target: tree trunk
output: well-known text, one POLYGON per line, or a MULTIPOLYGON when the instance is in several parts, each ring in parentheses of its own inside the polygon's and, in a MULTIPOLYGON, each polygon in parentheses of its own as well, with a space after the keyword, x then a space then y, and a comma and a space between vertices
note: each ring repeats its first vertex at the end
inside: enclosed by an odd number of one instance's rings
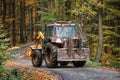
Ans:
POLYGON ((58 6, 59 4, 58 3, 59 1, 58 0, 54 0, 55 4, 55 7, 54 7, 56 11, 55 16, 57 17, 59 13, 58 10, 59 12, 58 6))
POLYGON ((6 12, 6 0, 3 0, 3 15, 2 20, 3 18, 3 24, 5 22, 6 12))
MULTIPOLYGON (((8 7, 8 17, 11 18, 11 11, 12 7, 11 4, 12 6, 11 1, 8 1, 8 5, 7 3, 8 7)), ((8 28, 8 33, 7 37, 10 38, 10 35, 11 31, 10 33, 11 29, 10 31, 11 27, 11 23, 9 21, 8 28)))
POLYGON ((15 46, 16 44, 16 37, 15 24, 15 0, 12 0, 12 6, 11 4, 12 8, 12 18, 14 19, 12 23, 12 46, 15 46))
POLYGON ((25 0, 20 0, 20 43, 25 43, 24 28, 25 28, 25 0))
POLYGON ((66 14, 66 17, 68 21, 71 17, 70 15, 71 13, 70 12, 71 4, 70 0, 67 0, 65 3, 66 12, 65 10, 66 14))
MULTIPOLYGON (((96 62, 100 62, 100 60, 102 52, 103 40, 103 36, 102 23, 102 7, 99 7, 98 11, 98 15, 99 27, 98 29, 99 35, 98 48, 96 59, 96 62)), ((102 0, 98 0, 98 2, 102 4, 102 0)))
POLYGON ((0 16, 2 16, 2 11, 3 13, 2 9, 3 5, 2 7, 3 3, 3 0, 1 0, 0 3, 0 16))
MULTIPOLYGON (((37 33, 39 29, 38 22, 39 20, 40 22, 40 15, 37 13, 36 12, 35 22, 37 25, 35 27, 35 32, 37 33)), ((37 8, 36 7, 36 11, 39 11, 41 9, 37 8)))
POLYGON ((32 8, 30 6, 29 11, 29 16, 30 28, 30 39, 32 42, 33 38, 33 21, 32 12, 32 8))
MULTIPOLYGON (((120 17, 118 20, 118 33, 120 36, 120 17)), ((120 37, 118 37, 117 42, 118 45, 116 46, 120 47, 120 37)))

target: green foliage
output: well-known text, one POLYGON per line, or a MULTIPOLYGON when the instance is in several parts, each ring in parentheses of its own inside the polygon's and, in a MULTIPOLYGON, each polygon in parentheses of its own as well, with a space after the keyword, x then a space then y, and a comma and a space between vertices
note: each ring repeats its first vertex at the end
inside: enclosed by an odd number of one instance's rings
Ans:
MULTIPOLYGON (((93 19, 96 15, 97 14, 95 10, 96 10, 93 3, 92 4, 93 0, 86 1, 82 0, 78 0, 80 1, 76 1, 72 6, 73 6, 71 10, 71 13, 75 15, 76 17, 80 17, 75 20, 76 21, 82 22, 80 21, 85 22, 90 20, 93 19)), ((83 24, 84 26, 85 24, 83 22, 83 24)), ((82 25, 82 24, 81 24, 81 25, 82 25)))
POLYGON ((104 32, 104 45, 102 46, 106 47, 111 48, 114 54, 115 53, 119 53, 120 51, 120 49, 118 45, 117 47, 115 43, 118 37, 119 38, 120 38, 120 34, 119 34, 115 31, 115 27, 113 26, 103 26, 104 32))
POLYGON ((5 52, 1 52, 3 53, 0 53, 0 66, 7 60, 11 59, 11 57, 10 53, 5 52))
POLYGON ((0 52, 6 50, 8 47, 10 43, 9 42, 10 39, 6 38, 6 35, 8 34, 4 33, 3 28, 3 26, 0 21, 0 52))
POLYGON ((3 67, 3 63, 7 60, 12 58, 11 57, 10 53, 5 52, 1 52, 3 53, 0 53, 0 80, 26 80, 25 77, 24 77, 21 75, 19 70, 17 69, 10 69, 4 66, 3 67))
POLYGON ((120 5, 120 0, 107 0, 103 1, 106 3, 106 6, 108 10, 109 11, 111 12, 109 13, 115 16, 113 17, 118 16, 120 17, 120 9, 119 11, 120 8, 119 3, 120 5))
POLYGON ((120 35, 117 33, 110 30, 105 30, 104 33, 106 35, 117 37, 120 37, 120 35))
POLYGON ((3 26, 0 22, 0 65, 2 65, 2 63, 8 59, 9 59, 10 56, 8 55, 10 54, 5 51, 8 47, 9 43, 9 39, 6 38, 7 33, 6 35, 3 30, 3 26))
POLYGON ((86 62, 85 66, 90 67, 94 67, 101 66, 101 63, 91 61, 87 61, 87 64, 86 62))
POLYGON ((9 43, 9 39, 6 38, 6 35, 3 30, 3 26, 4 25, 0 24, 0 80, 26 80, 25 77, 24 77, 21 75, 19 70, 17 69, 10 69, 4 66, 3 67, 3 63, 7 60, 11 59, 11 54, 5 50, 8 49, 9 43))
POLYGON ((37 12, 40 17, 41 15, 41 19, 37 22, 38 23, 34 25, 36 26, 40 26, 38 27, 44 28, 45 24, 47 23, 56 21, 56 18, 54 14, 55 14, 55 9, 50 9, 46 7, 42 8, 41 6, 39 11, 37 11, 37 12))
POLYGON ((60 5, 67 1, 68 0, 59 0, 59 5, 60 5))
POLYGON ((26 80, 24 76, 21 75, 20 70, 15 68, 16 69, 8 69, 10 68, 0 66, 0 80, 26 80))
POLYGON ((112 55, 114 54, 104 53, 104 55, 102 55, 101 61, 102 65, 106 66, 110 66, 116 68, 120 68, 120 55, 118 56, 112 55))
POLYGON ((120 54, 120 47, 114 47, 113 49, 113 53, 114 52, 118 54, 120 54))
POLYGON ((118 61, 114 62, 109 66, 116 68, 120 68, 120 62, 118 61))
POLYGON ((101 63, 105 66, 106 66, 110 65, 115 58, 114 58, 112 54, 110 54, 104 53, 101 58, 101 63))

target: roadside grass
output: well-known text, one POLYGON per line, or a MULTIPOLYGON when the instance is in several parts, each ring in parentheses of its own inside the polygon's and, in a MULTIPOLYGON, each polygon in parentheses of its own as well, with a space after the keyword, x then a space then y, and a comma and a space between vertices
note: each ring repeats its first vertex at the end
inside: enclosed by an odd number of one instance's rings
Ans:
POLYGON ((110 67, 114 67, 115 68, 120 69, 120 62, 113 62, 110 66, 110 67))
POLYGON ((102 64, 97 62, 94 62, 89 60, 89 61, 86 62, 85 66, 88 67, 95 67, 102 66, 102 64))
POLYGON ((89 61, 86 62, 85 67, 93 67, 97 68, 106 69, 118 71, 120 71, 120 62, 115 62, 109 65, 103 65, 102 63, 94 62, 89 60, 89 61))

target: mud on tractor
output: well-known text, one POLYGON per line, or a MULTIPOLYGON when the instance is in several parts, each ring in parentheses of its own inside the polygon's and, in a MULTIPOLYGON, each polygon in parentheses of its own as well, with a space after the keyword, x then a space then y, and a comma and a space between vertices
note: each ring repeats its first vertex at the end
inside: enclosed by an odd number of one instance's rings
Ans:
POLYGON ((45 38, 42 45, 42 49, 33 49, 32 52, 32 60, 33 66, 38 67, 40 67, 42 64, 43 59, 45 60, 46 66, 51 68, 56 67, 57 67, 59 63, 60 65, 61 66, 65 66, 70 62, 72 62, 75 67, 80 67, 84 66, 87 60, 89 60, 90 52, 89 48, 85 47, 84 44, 85 42, 86 44, 87 39, 84 33, 83 32, 81 27, 80 24, 71 22, 72 21, 59 21, 57 22, 56 22, 52 24, 47 24, 45 27, 45 38))

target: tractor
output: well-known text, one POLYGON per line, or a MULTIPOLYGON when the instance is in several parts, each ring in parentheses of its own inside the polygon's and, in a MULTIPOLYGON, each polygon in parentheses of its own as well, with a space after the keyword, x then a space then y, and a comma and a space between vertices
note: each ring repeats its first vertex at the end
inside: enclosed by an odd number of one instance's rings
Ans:
POLYGON ((80 24, 69 21, 56 21, 58 22, 47 24, 45 27, 45 38, 42 42, 42 48, 40 49, 32 49, 32 63, 34 67, 40 67, 42 65, 43 59, 45 62, 47 67, 52 68, 58 67, 58 63, 61 66, 68 66, 66 65, 70 62, 76 67, 80 67, 84 66, 87 60, 89 60, 90 53, 90 49, 86 47, 87 39, 80 25, 80 24))

